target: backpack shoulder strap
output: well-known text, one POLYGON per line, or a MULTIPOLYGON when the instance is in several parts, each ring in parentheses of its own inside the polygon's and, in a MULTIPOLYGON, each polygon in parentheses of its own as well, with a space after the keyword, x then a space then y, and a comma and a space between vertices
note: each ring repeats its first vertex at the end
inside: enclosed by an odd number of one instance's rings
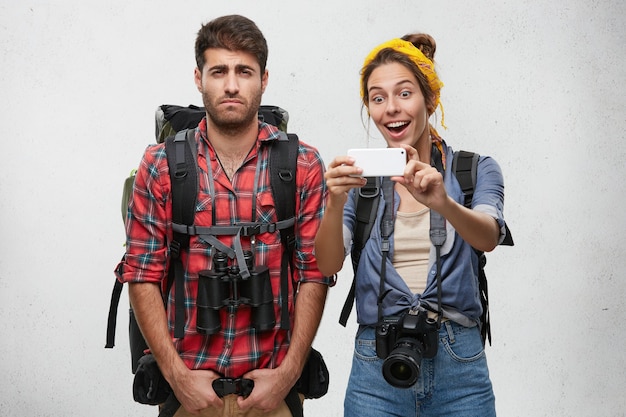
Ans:
MULTIPOLYGON (((477 166, 480 156, 475 153, 460 150, 454 153, 452 167, 452 171, 456 176, 464 195, 464 205, 470 209, 476 184, 477 172, 477 166)), ((507 246, 513 246, 514 242, 510 231, 505 221, 505 236, 503 241, 499 244, 507 246)))
POLYGON ((295 178, 297 163, 299 140, 297 135, 293 134, 286 134, 280 130, 278 139, 273 141, 270 150, 270 183, 278 219, 278 221, 286 220, 291 217, 295 216, 295 202, 296 182, 295 178))
MULTIPOLYGON (((172 224, 194 225, 195 210, 198 186, 197 171, 197 149, 194 129, 186 129, 165 140, 165 146, 172 188, 172 224)), ((167 281, 167 294, 175 282, 175 315, 174 336, 181 339, 184 335, 185 311, 184 304, 184 270, 180 256, 182 250, 188 248, 190 235, 174 232, 172 241, 170 245, 170 263, 167 281)))
POLYGON ((168 137, 165 142, 165 147, 172 186, 172 222, 176 223, 189 225, 193 224, 195 215, 195 205, 197 194, 198 185, 197 174, 197 147, 195 141, 195 133, 193 129, 186 129, 179 132, 174 136, 168 137))
POLYGON ((477 165, 480 156, 475 153, 461 150, 454 153, 452 165, 452 171, 455 175, 459 183, 464 196, 464 203, 465 207, 470 208, 476 183, 477 173, 477 165))
MULTIPOLYGON (((280 132, 280 137, 272 142, 270 153, 270 182, 274 204, 279 222, 295 217, 296 185, 296 175, 299 141, 297 135, 280 132)), ((281 263, 281 297, 282 301, 281 312, 281 329, 288 329, 290 324, 288 305, 288 281, 293 270, 292 260, 295 243, 295 228, 293 223, 290 227, 279 230, 282 244, 284 248, 281 263)))
MULTIPOLYGON (((464 196, 464 207, 471 208, 474 191, 476 185, 478 154, 461 150, 454 153, 452 167, 452 171, 459 183, 464 196)), ((490 318, 488 296, 488 284, 484 268, 486 264, 486 257, 484 252, 474 249, 479 259, 479 269, 478 273, 479 293, 483 312, 480 318, 481 324, 481 336, 484 344, 487 339, 491 345, 491 337, 490 318)))
POLYGON ((339 323, 345 327, 353 306, 355 297, 356 275, 362 249, 369 237, 375 220, 378 207, 380 192, 380 177, 366 177, 367 184, 354 193, 356 201, 355 205, 356 217, 355 229, 351 254, 354 276, 349 292, 347 296, 340 314, 339 323))

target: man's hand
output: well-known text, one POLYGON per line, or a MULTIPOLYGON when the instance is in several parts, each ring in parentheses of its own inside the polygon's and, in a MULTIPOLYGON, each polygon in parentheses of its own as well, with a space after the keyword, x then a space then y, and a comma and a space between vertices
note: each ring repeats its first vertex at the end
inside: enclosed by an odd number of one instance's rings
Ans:
POLYGON ((176 376, 170 383, 176 397, 186 411, 192 414, 199 414, 201 410, 210 407, 223 408, 223 400, 217 396, 212 387, 212 382, 220 376, 216 373, 208 370, 188 370, 176 376))
POLYGON ((238 405, 241 410, 245 411, 251 408, 255 408, 267 413, 277 408, 283 401, 297 380, 293 378, 293 375, 287 376, 279 367, 274 369, 262 369, 254 370, 245 374, 244 377, 254 381, 254 388, 251 394, 246 398, 240 397, 237 399, 238 405))

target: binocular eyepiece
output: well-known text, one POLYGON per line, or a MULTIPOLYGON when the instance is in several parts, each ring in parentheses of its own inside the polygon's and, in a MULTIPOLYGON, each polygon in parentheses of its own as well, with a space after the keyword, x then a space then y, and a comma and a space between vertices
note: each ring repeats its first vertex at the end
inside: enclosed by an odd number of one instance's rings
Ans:
POLYGON ((246 266, 250 273, 249 278, 242 278, 239 265, 229 265, 229 259, 225 253, 217 251, 213 258, 213 269, 199 271, 199 277, 197 299, 197 320, 196 327, 198 333, 209 335, 217 333, 221 329, 220 310, 226 306, 238 306, 242 304, 250 305, 252 309, 252 324, 255 329, 260 331, 272 329, 275 325, 275 314, 273 300, 273 295, 268 267, 264 266, 254 266, 252 251, 244 251, 246 266))

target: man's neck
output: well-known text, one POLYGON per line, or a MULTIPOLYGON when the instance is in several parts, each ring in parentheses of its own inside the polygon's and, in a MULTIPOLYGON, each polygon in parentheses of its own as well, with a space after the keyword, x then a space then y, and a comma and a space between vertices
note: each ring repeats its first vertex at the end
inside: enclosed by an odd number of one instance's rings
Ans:
POLYGON ((207 127, 207 136, 216 153, 219 160, 228 177, 232 179, 235 173, 243 163, 258 138, 258 123, 256 122, 240 129, 230 129, 228 130, 218 129, 209 124, 207 127))

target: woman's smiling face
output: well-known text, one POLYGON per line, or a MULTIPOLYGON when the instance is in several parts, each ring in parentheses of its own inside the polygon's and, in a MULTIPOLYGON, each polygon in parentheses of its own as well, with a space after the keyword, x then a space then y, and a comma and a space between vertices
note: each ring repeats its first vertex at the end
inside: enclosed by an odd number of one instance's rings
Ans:
POLYGON ((386 141, 389 147, 397 147, 401 144, 415 146, 420 138, 429 136, 428 114, 424 97, 415 76, 410 70, 400 63, 389 63, 381 65, 373 70, 368 80, 367 89, 369 98, 368 105, 369 114, 386 141))

